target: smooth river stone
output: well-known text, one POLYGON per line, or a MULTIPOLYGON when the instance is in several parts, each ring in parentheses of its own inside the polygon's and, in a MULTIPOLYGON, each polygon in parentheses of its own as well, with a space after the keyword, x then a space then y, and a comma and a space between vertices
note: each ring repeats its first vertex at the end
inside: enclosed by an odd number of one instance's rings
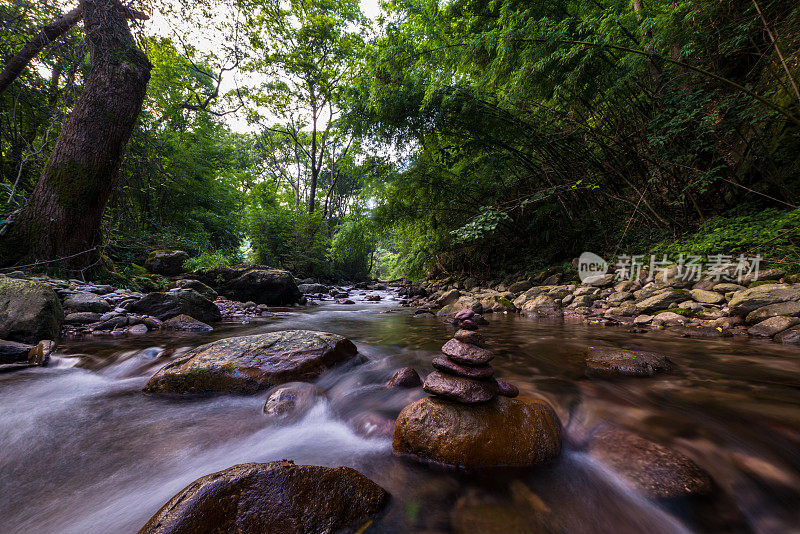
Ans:
POLYGON ((435 357, 432 361, 433 368, 446 373, 467 378, 476 379, 486 379, 491 378, 494 374, 494 370, 490 365, 482 366, 463 366, 445 357, 435 357))
POLYGON ((465 404, 476 404, 491 401, 497 394, 497 385, 492 381, 479 381, 466 378, 449 375, 434 371, 426 378, 423 388, 426 392, 435 395, 465 404))
POLYGON ((475 366, 480 365, 484 365, 490 362, 494 357, 492 353, 488 350, 469 343, 464 343, 455 339, 451 339, 442 347, 441 351, 452 360, 458 363, 475 366))
POLYGON ((498 379, 496 381, 498 388, 498 394, 505 397, 514 398, 519 395, 519 389, 514 385, 504 380, 498 379))
POLYGON ((473 330, 460 329, 455 333, 454 338, 457 340, 462 342, 476 345, 480 347, 486 347, 486 338, 481 334, 473 330))

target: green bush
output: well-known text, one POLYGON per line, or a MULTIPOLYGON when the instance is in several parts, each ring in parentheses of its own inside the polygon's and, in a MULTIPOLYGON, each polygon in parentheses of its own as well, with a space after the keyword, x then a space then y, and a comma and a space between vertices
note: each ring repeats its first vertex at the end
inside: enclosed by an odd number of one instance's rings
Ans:
POLYGON ((184 263, 184 268, 188 271, 204 268, 223 267, 231 267, 231 260, 221 251, 216 251, 214 252, 204 252, 197 256, 188 260, 184 263))

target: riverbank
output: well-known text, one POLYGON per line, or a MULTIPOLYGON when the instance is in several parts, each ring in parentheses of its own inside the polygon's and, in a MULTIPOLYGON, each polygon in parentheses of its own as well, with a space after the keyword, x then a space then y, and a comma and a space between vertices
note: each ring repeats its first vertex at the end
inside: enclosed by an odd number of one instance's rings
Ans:
POLYGON ((769 339, 786 345, 800 345, 800 283, 780 269, 771 269, 760 272, 757 280, 752 276, 735 283, 707 278, 696 282, 683 280, 676 269, 667 269, 653 279, 617 280, 612 273, 587 282, 558 283, 562 276, 553 273, 537 283, 529 279, 483 287, 474 279, 459 280, 451 278, 427 281, 419 285, 404 286, 400 293, 406 298, 403 304, 447 318, 467 309, 479 314, 513 313, 542 317, 569 317, 589 324, 624 327, 633 333, 668 328, 685 337, 711 338, 736 336, 769 339))

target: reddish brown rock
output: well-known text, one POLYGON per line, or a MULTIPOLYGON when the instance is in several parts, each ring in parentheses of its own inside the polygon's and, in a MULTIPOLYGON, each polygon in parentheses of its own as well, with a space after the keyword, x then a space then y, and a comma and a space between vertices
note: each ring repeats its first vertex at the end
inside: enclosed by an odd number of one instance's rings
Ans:
POLYGON ((491 365, 477 366, 464 366, 454 362, 445 357, 435 357, 432 361, 433 367, 438 370, 449 374, 478 380, 491 378, 494 374, 494 370, 491 365))
POLYGON ((450 339, 442 348, 442 352, 452 360, 458 363, 468 365, 484 365, 489 363, 494 357, 490 351, 472 344, 464 343, 455 339, 450 339))
POLYGON ((410 367, 405 367, 396 372, 386 385, 387 388, 399 387, 406 388, 413 388, 418 387, 422 384, 422 380, 416 370, 410 367))
POLYGON ((427 397, 405 407, 396 420, 393 441, 394 453, 412 455, 417 458, 456 466, 473 467, 508 466, 529 466, 536 465, 552 460, 560 453, 562 438, 561 424, 553 408, 542 400, 526 398, 511 399, 499 397, 487 403, 466 406, 452 401, 436 397, 427 397))
POLYGON ((465 404, 473 404, 486 402, 494 398, 497 393, 497 384, 493 381, 480 381, 446 374, 434 371, 426 378, 423 388, 426 392, 465 404))
POLYGON ((455 333, 454 338, 459 341, 470 344, 476 345, 480 347, 486 347, 486 340, 484 336, 476 331, 470 330, 460 329, 455 333))

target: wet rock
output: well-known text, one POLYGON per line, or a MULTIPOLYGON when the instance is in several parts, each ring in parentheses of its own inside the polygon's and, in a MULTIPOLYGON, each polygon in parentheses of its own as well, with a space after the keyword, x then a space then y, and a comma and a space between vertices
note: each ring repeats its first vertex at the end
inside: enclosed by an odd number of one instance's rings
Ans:
POLYGON ((628 483, 651 498, 675 498, 693 495, 704 495, 711 492, 712 484, 710 476, 693 461, 679 452, 620 429, 603 429, 592 436, 588 449, 589 454, 620 475, 628 483))
POLYGON ((314 466, 296 465, 289 461, 276 462, 240 464, 198 479, 179 492, 157 512, 139 532, 139 534, 252 533, 260 532, 273 534, 316 533, 349 533, 362 532, 385 507, 390 495, 379 486, 358 472, 348 467, 331 468, 314 466))
POLYGON ((10 364, 27 361, 29 353, 33 347, 33 345, 11 341, 0 340, 0 364, 10 364))
POLYGON ((723 293, 719 293, 714 291, 710 291, 699 289, 692 289, 690 292, 693 299, 699 303, 714 304, 721 304, 725 302, 725 298, 723 293))
POLYGON ((29 343, 35 343, 43 339, 54 339, 59 336, 64 314, 60 300, 54 290, 44 284, 34 281, 4 277, 0 277, 0 339, 29 343))
POLYGON ((199 280, 186 279, 175 280, 174 286, 175 288, 184 289, 190 289, 195 291, 208 300, 213 301, 217 299, 218 295, 216 291, 199 280))
POLYGON ((113 330, 125 327, 129 324, 129 319, 127 316, 117 315, 103 322, 96 327, 97 330, 105 331, 106 330, 113 330))
POLYGON ((775 335, 774 340, 776 342, 788 345, 800 345, 800 327, 793 327, 779 333, 775 335))
POLYGON ((473 330, 460 329, 454 334, 454 339, 455 339, 463 343, 475 345, 479 347, 486 347, 486 338, 481 334, 473 330))
POLYGON ((610 348, 590 348, 585 359, 586 366, 585 372, 588 377, 606 378, 617 377, 649 377, 670 368, 670 362, 667 357, 659 353, 610 348))
POLYGON ((381 300, 381 296, 379 295, 366 295, 364 298, 365 301, 372 302, 376 302, 381 300))
POLYGON ((640 314, 651 314, 654 312, 671 308, 675 305, 692 298, 690 293, 684 290, 670 289, 657 294, 636 303, 636 308, 640 314))
POLYGON ((766 284, 738 292, 734 295, 729 304, 730 313, 733 315, 745 316, 761 307, 782 302, 800 301, 800 285, 770 284, 766 284))
POLYGON ((355 304, 355 302, 351 300, 347 299, 338 299, 340 300, 336 300, 336 304, 347 305, 355 304))
POLYGON ((275 306, 294 304, 298 303, 303 296, 295 283, 294 278, 288 271, 273 269, 253 269, 232 280, 221 287, 220 292, 229 299, 245 302, 250 301, 260 304, 275 306))
POLYGON ((51 340, 42 340, 29 351, 27 359, 29 363, 33 365, 42 366, 47 365, 49 362, 50 356, 57 346, 55 342, 51 340))
POLYGON ((183 263, 190 258, 186 252, 178 250, 155 250, 149 255, 144 264, 145 269, 152 273, 164 276, 175 276, 184 272, 183 263))
POLYGON ((101 314, 92 312, 74 312, 66 315, 64 319, 64 324, 77 325, 82 324, 86 324, 98 322, 104 317, 101 314))
POLYGON ((475 380, 459 376, 449 375, 438 371, 434 371, 428 375, 422 388, 428 393, 465 404, 470 404, 483 403, 491 400, 497 395, 498 389, 496 382, 484 380, 475 380))
POLYGON ((394 428, 394 420, 376 413, 361 413, 352 418, 347 424, 360 436, 371 439, 392 439, 394 428))
POLYGON ((755 336, 764 337, 771 337, 787 329, 800 323, 800 318, 794 317, 771 317, 770 318, 760 322, 748 329, 748 333, 755 336))
POLYGON ((471 309, 465 309, 458 312, 454 315, 454 319, 458 321, 462 321, 467 319, 471 319, 475 314, 475 312, 471 309))
POLYGON ((112 308, 108 302, 96 294, 88 292, 73 293, 65 299, 63 303, 64 308, 78 312, 83 312, 104 313, 110 311, 112 308))
POLYGON ((478 329, 478 325, 472 320, 471 319, 467 319, 467 320, 462 321, 460 327, 464 330, 469 330, 474 331, 478 329))
POLYGON ((130 311, 155 317, 163 321, 179 315, 187 315, 203 322, 214 322, 222 320, 219 308, 212 302, 205 298, 195 291, 189 289, 173 291, 166 293, 151 293, 130 305, 130 311))
POLYGON ((298 284, 298 289, 304 294, 316 294, 327 293, 329 289, 327 286, 321 284, 311 283, 298 284))
POLYGON ((492 353, 488 350, 469 343, 464 343, 455 339, 450 339, 442 348, 442 352, 455 362, 466 365, 484 365, 489 363, 494 357, 492 353))
POLYGON ((438 370, 453 375, 480 380, 481 379, 490 379, 494 374, 494 370, 490 365, 474 366, 463 366, 444 357, 435 357, 432 361, 433 367, 438 370))
POLYGON ((496 382, 498 389, 498 394, 505 397, 513 398, 519 396, 519 389, 514 385, 504 380, 498 379, 496 382))
POLYGON ((219 392, 251 394, 275 385, 293 381, 313 379, 335 364, 352 359, 358 353, 355 345, 344 337, 330 333, 302 330, 288 330, 255 335, 223 339, 201 346, 189 351, 157 372, 143 389, 147 392, 169 394, 195 395, 219 392))
POLYGON ((396 420, 393 441, 393 449, 396 453, 409 454, 421 459, 457 466, 472 467, 507 466, 533 466, 549 461, 558 455, 561 449, 562 433, 559 419, 550 405, 541 400, 525 398, 511 399, 499 397, 487 403, 466 406, 452 401, 436 397, 427 397, 405 407, 396 420))
POLYGON ((647 324, 653 321, 654 317, 655 316, 644 314, 643 314, 634 318, 634 324, 638 325, 642 325, 647 324))
POLYGON ((173 330, 189 332, 208 332, 213 331, 213 327, 207 324, 197 320, 185 314, 181 314, 163 322, 163 327, 170 330, 173 330))
POLYGON ((399 387, 406 388, 412 388, 419 387, 422 383, 421 379, 416 370, 410 367, 405 367, 396 372, 386 385, 387 388, 399 387))
POLYGON ((269 391, 263 410, 271 419, 283 422, 296 421, 306 414, 315 404, 325 398, 325 391, 315 385, 305 382, 292 382, 275 387, 269 391))
POLYGON ((782 302, 761 307, 747 314, 745 321, 748 324, 754 324, 769 318, 778 316, 793 317, 800 316, 800 302, 782 302))

